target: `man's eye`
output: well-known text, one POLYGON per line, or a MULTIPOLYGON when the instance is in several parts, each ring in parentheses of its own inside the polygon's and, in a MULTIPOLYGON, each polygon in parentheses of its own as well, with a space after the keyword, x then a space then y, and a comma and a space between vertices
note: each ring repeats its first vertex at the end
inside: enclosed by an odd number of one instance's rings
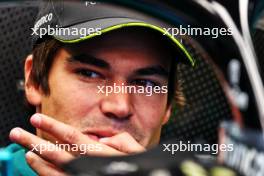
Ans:
POLYGON ((133 83, 134 84, 138 86, 139 86, 150 87, 148 86, 153 87, 158 85, 154 82, 150 80, 140 79, 136 80, 134 80, 133 83))
POLYGON ((96 72, 90 70, 84 69, 80 69, 82 70, 78 70, 75 72, 81 76, 88 78, 99 78, 100 76, 101 75, 96 72))

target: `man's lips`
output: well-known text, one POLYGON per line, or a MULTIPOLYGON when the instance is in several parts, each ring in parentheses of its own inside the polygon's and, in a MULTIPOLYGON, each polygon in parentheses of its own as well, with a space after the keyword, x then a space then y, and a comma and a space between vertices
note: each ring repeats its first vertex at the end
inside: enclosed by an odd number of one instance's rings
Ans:
POLYGON ((96 141, 99 141, 100 138, 109 137, 111 137, 117 134, 118 134, 118 132, 111 130, 87 130, 82 133, 86 135, 90 138, 96 141))
POLYGON ((92 134, 87 134, 87 136, 93 140, 97 141, 98 142, 100 138, 96 135, 92 134))

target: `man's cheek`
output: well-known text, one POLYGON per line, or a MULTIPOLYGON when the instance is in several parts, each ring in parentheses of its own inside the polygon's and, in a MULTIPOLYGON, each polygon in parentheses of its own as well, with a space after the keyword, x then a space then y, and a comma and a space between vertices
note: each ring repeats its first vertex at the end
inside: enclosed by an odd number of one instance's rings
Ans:
POLYGON ((141 118, 141 124, 143 128, 143 131, 145 138, 148 138, 148 140, 153 140, 154 138, 156 139, 159 135, 162 127, 162 123, 164 115, 164 113, 160 113, 163 111, 151 111, 153 112, 149 112, 149 114, 145 114, 145 116, 141 118))
MULTIPOLYGON (((143 115, 141 117, 141 122, 142 126, 146 129, 152 130, 156 129, 156 128, 161 126, 163 119, 164 114, 163 114, 161 110, 159 112, 159 108, 156 108, 156 110, 148 111, 147 113, 143 113, 143 115)), ((149 109, 151 110, 151 108, 149 109)))
POLYGON ((60 110, 58 108, 58 111, 61 111, 62 115, 67 116, 74 117, 75 119, 75 120, 79 118, 86 117, 93 109, 97 104, 98 101, 99 103, 98 97, 97 97, 94 95, 90 95, 89 92, 84 92, 82 90, 76 91, 70 95, 66 96, 68 98, 60 99, 60 106, 59 104, 60 110))
POLYGON ((140 130, 139 132, 142 134, 137 135, 141 137, 141 141, 143 136, 143 138, 150 138, 153 133, 157 128, 158 125, 159 127, 158 123, 153 120, 147 119, 141 119, 141 121, 139 123, 138 127, 140 130))

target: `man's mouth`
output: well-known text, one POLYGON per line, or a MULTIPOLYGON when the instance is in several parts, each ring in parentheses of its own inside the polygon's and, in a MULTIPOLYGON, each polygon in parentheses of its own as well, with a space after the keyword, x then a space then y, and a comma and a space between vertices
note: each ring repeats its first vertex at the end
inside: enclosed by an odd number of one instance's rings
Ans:
POLYGON ((100 138, 111 137, 119 133, 112 130, 89 130, 84 132, 82 133, 86 135, 87 135, 87 136, 93 140, 94 140, 98 142, 100 138))
POLYGON ((103 138, 98 136, 99 135, 91 134, 87 134, 87 136, 93 140, 97 141, 98 142, 100 138, 103 138))

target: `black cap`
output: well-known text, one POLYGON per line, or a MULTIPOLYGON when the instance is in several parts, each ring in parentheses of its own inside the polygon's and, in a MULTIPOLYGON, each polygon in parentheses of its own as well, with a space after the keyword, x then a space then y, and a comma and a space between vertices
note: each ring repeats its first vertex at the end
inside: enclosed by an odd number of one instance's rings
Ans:
POLYGON ((168 41, 174 48, 179 60, 186 61, 192 65, 194 65, 193 59, 183 45, 178 40, 168 33, 162 28, 155 24, 154 20, 144 17, 140 14, 108 3, 91 1, 45 0, 41 2, 39 13, 33 28, 32 27, 33 45, 35 45, 42 42, 46 36, 50 36, 64 43, 77 43, 109 32, 117 29, 129 27, 144 27, 156 31, 168 41))

